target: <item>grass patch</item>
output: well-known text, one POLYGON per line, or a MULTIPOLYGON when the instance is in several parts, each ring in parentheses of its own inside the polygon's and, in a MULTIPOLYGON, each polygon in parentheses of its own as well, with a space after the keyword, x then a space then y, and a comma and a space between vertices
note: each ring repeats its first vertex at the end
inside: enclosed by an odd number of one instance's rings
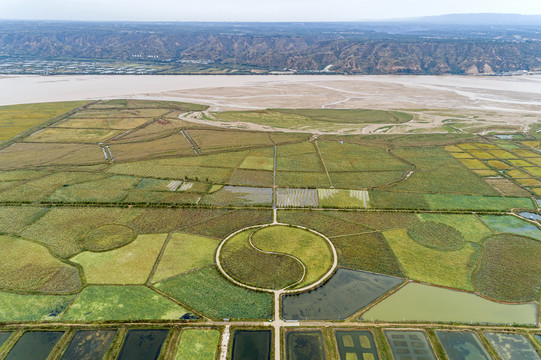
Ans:
POLYGON ((255 232, 252 239, 252 243, 258 248, 264 251, 277 252, 293 255, 297 258, 305 265, 306 273, 304 280, 294 288, 301 288, 310 284, 323 277, 327 271, 331 268, 333 260, 329 245, 323 238, 311 232, 301 229, 284 226, 270 226, 255 232))
POLYGON ((425 213, 418 215, 421 220, 429 222, 434 222, 444 224, 457 230, 461 234, 465 241, 479 243, 486 237, 493 235, 492 231, 476 216, 468 214, 443 214, 425 213))
POLYGON ((87 103, 86 101, 74 101, 70 102, 58 102, 14 105, 0 106, 0 141, 9 139, 23 131, 43 123, 46 121, 87 103))
POLYGON ((321 141, 318 145, 327 168, 329 172, 358 171, 388 171, 405 170, 411 168, 411 166, 386 151, 385 149, 373 146, 367 146, 355 144, 338 142, 339 141, 321 141))
POLYGON ((49 246, 53 253, 61 257, 68 258, 85 249, 85 244, 81 241, 89 231, 106 224, 124 224, 128 222, 144 211, 140 209, 104 208, 80 208, 74 207, 72 208, 53 208, 31 225, 22 231, 21 235, 26 238, 35 240, 49 246))
MULTIPOLYGON (((479 195, 497 195, 496 191, 473 173, 464 167, 461 163, 440 147, 408 147, 392 150, 394 154, 416 165, 417 169, 408 179, 393 186, 392 190, 439 194, 442 193, 466 194, 479 195)), ((489 168, 485 166, 478 168, 483 169, 489 168)))
POLYGON ((242 187, 232 186, 226 186, 217 192, 205 196, 200 203, 205 204, 228 206, 229 205, 239 206, 262 205, 270 206, 272 202, 272 189, 270 188, 242 187))
POLYGON ((453 251, 460 250, 464 245, 464 241, 460 232, 450 226, 441 223, 433 222, 422 222, 412 226, 407 230, 408 236, 419 244, 426 247, 441 251, 453 251))
POLYGON ((190 233, 221 239, 234 232, 239 229, 249 226, 271 223, 273 215, 271 210, 257 210, 253 209, 251 210, 237 210, 226 214, 222 216, 210 219, 202 223, 188 227, 183 231, 190 233))
POLYGON ((216 250, 219 244, 218 240, 209 238, 180 233, 173 233, 167 245, 152 279, 153 282, 158 282, 163 280, 194 269, 213 264, 216 250))
POLYGON ((506 197, 476 196, 450 195, 426 194, 425 198, 432 210, 482 210, 505 211, 516 208, 535 209, 533 202, 530 198, 506 197))
POLYGON ((77 268, 61 261, 51 255, 45 247, 18 237, 10 236, 0 235, 0 246, 2 250, 0 253, 0 288, 7 290, 31 292, 52 293, 73 293, 78 291, 82 285, 81 277, 77 268))
POLYGON ((122 176, 113 176, 105 179, 62 187, 55 191, 48 199, 49 201, 62 202, 119 202, 128 194, 128 190, 130 190, 138 183, 140 179, 132 177, 122 176))
POLYGON ((238 167, 242 169, 265 170, 272 171, 274 168, 274 148, 270 147, 269 148, 255 149, 250 151, 246 157, 238 167))
POLYGON ((278 220, 281 223, 303 226, 317 231, 327 236, 333 236, 351 234, 356 234, 367 231, 368 229, 361 225, 335 217, 325 215, 331 212, 316 211, 288 210, 279 210, 277 214, 278 220))
POLYGON ((297 187, 299 186, 311 188, 328 188, 330 185, 327 175, 323 172, 306 172, 284 171, 276 171, 276 185, 282 187, 297 187))
POLYGON ((271 109, 271 111, 277 111, 286 114, 292 114, 305 116, 318 121, 333 122, 345 124, 373 123, 394 124, 398 124, 407 122, 413 119, 413 115, 407 113, 396 111, 373 110, 367 109, 271 109))
POLYGON ((187 273, 164 281, 156 284, 157 288, 199 312, 212 318, 219 319, 227 318, 236 319, 267 319, 271 318, 273 301, 271 294, 267 293, 251 291, 237 286, 226 280, 213 265, 203 269, 187 273))
POLYGON ((47 212, 50 208, 42 207, 20 206, 0 206, 0 233, 17 233, 33 222, 38 218, 47 212))
POLYGON ((59 315, 63 313, 74 299, 76 295, 65 295, 61 296, 53 295, 23 295, 4 292, 0 292, 0 302, 2 305, 0 308, 0 321, 5 322, 28 321, 58 321, 59 315))
POLYGON ((358 189, 363 189, 372 188, 400 180, 404 176, 404 171, 376 171, 374 172, 331 172, 329 173, 332 183, 335 188, 358 189))
POLYGON ((504 196, 525 197, 530 196, 529 192, 519 186, 510 180, 503 178, 496 179, 485 179, 486 182, 498 190, 503 193, 504 196))
POLYGON ((383 233, 406 273, 407 276, 412 279, 437 285, 466 290, 474 290, 471 281, 471 277, 474 270, 478 251, 475 247, 468 243, 460 251, 443 252, 426 247, 417 243, 409 237, 405 229, 387 231, 383 233))
POLYGON ((100 286, 86 286, 62 318, 63 321, 78 322, 101 321, 131 321, 157 319, 170 320, 177 320, 187 313, 187 310, 178 305, 172 301, 164 297, 144 286, 100 286))
POLYGON ((262 186, 273 186, 273 171, 252 170, 242 169, 237 169, 231 177, 227 182, 228 184, 237 185, 262 186))
POLYGON ((363 234, 339 237, 331 239, 339 254, 340 265, 352 269, 361 270, 383 274, 399 277, 403 277, 404 275, 394 254, 388 244, 380 233, 373 232, 363 234))
POLYGON ((222 249, 220 255, 220 261, 225 271, 233 278, 242 283, 260 288, 269 289, 283 289, 302 279, 303 269, 301 264, 293 258, 281 255, 288 252, 279 249, 280 254, 266 254, 253 248, 249 243, 249 236, 254 232, 254 228, 240 233, 229 239, 222 249))
POLYGON ((539 260, 541 253, 541 244, 535 240, 515 235, 502 234, 487 239, 484 243, 485 248, 481 261, 480 267, 475 276, 475 284, 478 291, 485 296, 497 300, 515 302, 537 301, 541 282, 541 264, 539 260))
POLYGON ((180 340, 175 358, 175 360, 215 360, 220 338, 220 331, 212 329, 188 329, 183 331, 182 331, 180 340))
POLYGON ((83 268, 87 282, 91 284, 144 284, 147 280, 164 243, 167 236, 166 234, 151 234, 149 235, 140 235, 131 243, 120 248, 110 251, 97 253, 93 252, 84 252, 72 258, 71 261, 80 264, 83 268))
POLYGON ((137 235, 132 229, 124 225, 112 224, 107 224, 94 229, 87 233, 81 241, 84 243, 85 250, 97 252, 111 250, 126 245, 134 240, 137 235))
POLYGON ((430 209, 430 207, 422 194, 382 191, 370 191, 370 195, 372 208, 387 209, 406 209, 423 210, 430 209))
POLYGON ((94 143, 103 142, 123 132, 121 130, 99 129, 81 129, 59 128, 46 128, 41 131, 30 136, 27 140, 34 142, 65 143, 94 143))
POLYGON ((232 210, 218 209, 203 209, 191 208, 185 209, 181 208, 177 209, 172 209, 148 208, 143 210, 139 210, 135 217, 127 224, 140 233, 168 233, 176 231, 198 223, 203 223, 213 218, 230 213, 232 210))
POLYGON ((283 145, 277 147, 277 162, 276 167, 278 171, 294 171, 298 170, 314 172, 319 172, 324 170, 321 160, 313 143, 306 142, 298 143, 297 144, 283 145))
POLYGON ((348 190, 326 189, 318 189, 318 195, 319 205, 322 207, 345 208, 370 208, 370 197, 368 191, 356 190, 348 190))
POLYGON ((376 212, 357 212, 349 211, 345 212, 341 211, 334 211, 332 212, 325 212, 326 215, 334 217, 359 224, 373 230, 388 230, 408 227, 419 222, 418 218, 415 214, 411 213, 376 212))

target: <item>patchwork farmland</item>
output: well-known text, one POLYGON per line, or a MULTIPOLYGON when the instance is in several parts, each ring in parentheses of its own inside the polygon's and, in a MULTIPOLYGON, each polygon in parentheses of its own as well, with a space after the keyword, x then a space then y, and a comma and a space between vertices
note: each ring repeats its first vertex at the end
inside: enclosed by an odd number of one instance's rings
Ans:
MULTIPOLYGON (((492 134, 358 135, 308 135, 299 129, 284 132, 219 128, 191 120, 188 115, 207 110, 203 105, 173 102, 132 100, 86 101, 0 108, 0 121, 7 129, 0 148, 0 358, 133 358, 133 354, 160 359, 246 359, 252 353, 263 359, 400 359, 406 356, 445 359, 461 358, 465 346, 481 358, 540 358, 539 291, 541 284, 541 215, 541 145, 538 133, 523 133, 520 137, 503 139, 492 134), (9 114, 25 120, 20 129, 6 118, 9 114)), ((317 123, 375 119, 375 125, 387 118, 399 123, 412 119, 406 112, 273 109, 255 119, 280 123, 289 117, 317 123)), ((225 119, 251 119, 254 114, 232 112, 215 115, 225 119)))

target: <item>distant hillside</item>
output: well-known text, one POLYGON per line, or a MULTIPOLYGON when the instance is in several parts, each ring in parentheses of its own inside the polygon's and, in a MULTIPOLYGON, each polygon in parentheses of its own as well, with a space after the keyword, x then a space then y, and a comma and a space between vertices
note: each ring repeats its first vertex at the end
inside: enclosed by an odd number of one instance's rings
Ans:
MULTIPOLYGON (((212 62, 214 67, 244 67, 261 72, 292 70, 300 73, 326 71, 349 74, 459 74, 498 73, 522 70, 541 70, 541 34, 538 27, 525 24, 510 27, 506 24, 499 26, 472 25, 472 15, 449 15, 449 16, 420 19, 399 22, 355 23, 309 23, 305 24, 255 23, 232 24, 226 23, 113 23, 0 21, 0 57, 14 66, 13 59, 71 59, 109 61, 143 61, 173 64, 184 62, 212 62), (450 26, 451 21, 470 22, 467 26, 450 26)), ((174 73, 179 69, 172 65, 167 67, 167 73, 174 73)), ((493 15, 474 15, 487 20, 493 15)), ((205 66, 197 70, 205 73, 205 66)))

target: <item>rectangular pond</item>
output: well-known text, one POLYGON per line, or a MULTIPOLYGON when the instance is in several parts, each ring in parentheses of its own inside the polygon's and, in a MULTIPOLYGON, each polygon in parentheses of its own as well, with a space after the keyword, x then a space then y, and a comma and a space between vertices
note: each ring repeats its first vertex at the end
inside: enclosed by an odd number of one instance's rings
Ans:
POLYGON ((35 360, 45 360, 63 335, 64 331, 29 331, 24 333, 7 355, 6 360, 26 360, 30 359, 35 360))
POLYGON ((402 279, 389 276, 354 270, 339 268, 333 276, 324 284, 315 290, 297 295, 287 295, 282 297, 283 307, 282 305, 283 318, 287 320, 339 320, 350 316, 401 283, 402 279))
POLYGON ((376 347, 372 333, 369 331, 353 331, 337 330, 335 334, 339 352, 340 360, 377 360, 379 359, 376 347))
POLYGON ((102 359, 109 348, 117 332, 116 330, 78 330, 75 334, 63 356, 62 355, 62 360, 83 360, 102 359))
POLYGON ((322 335, 320 331, 291 331, 286 333, 286 344, 287 360, 325 360, 325 354, 322 335))
POLYGON ((395 360, 436 360, 434 353, 425 333, 421 331, 409 331, 387 330, 386 329, 385 334, 392 350, 395 360))
POLYGON ((271 330, 238 330, 234 333, 232 353, 232 360, 270 360, 271 344, 271 330))
POLYGON ((513 360, 517 359, 524 360, 537 360, 541 359, 533 346, 525 335, 512 333, 484 332, 483 334, 498 355, 503 360, 513 360))
POLYGON ((449 359, 456 360, 491 360, 491 357, 482 344, 479 338, 475 333, 464 331, 436 331, 437 338, 443 347, 449 359))
POLYGON ((153 360, 158 359, 163 343, 168 334, 169 330, 163 329, 155 329, 151 330, 130 330, 128 331, 120 353, 117 359, 120 360, 153 360))

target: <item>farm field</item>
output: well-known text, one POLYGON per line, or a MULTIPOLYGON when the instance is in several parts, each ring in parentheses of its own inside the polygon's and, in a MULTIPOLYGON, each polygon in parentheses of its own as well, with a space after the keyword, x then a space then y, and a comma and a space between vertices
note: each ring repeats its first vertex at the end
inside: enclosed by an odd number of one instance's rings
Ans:
POLYGON ((165 359, 242 359, 258 350, 262 358, 315 359, 387 359, 419 347, 427 351, 421 356, 458 356, 465 347, 482 357, 499 352, 484 333, 500 333, 497 326, 512 326, 520 336, 541 333, 538 319, 541 281, 541 157, 538 134, 522 133, 519 137, 499 138, 495 132, 450 134, 351 134, 347 129, 358 126, 404 126, 424 112, 403 110, 271 109, 258 111, 208 112, 204 105, 158 101, 129 100, 91 101, 0 108, 0 123, 10 135, 0 139, 0 339, 0 359, 16 350, 17 339, 35 326, 64 333, 55 345, 41 351, 51 358, 83 358, 94 351, 109 358, 128 358, 139 351, 137 343, 153 336, 153 355, 165 359), (206 116, 224 121, 259 123, 276 127, 223 128, 196 119, 206 116), (286 133, 276 129, 293 120, 300 122, 286 133), (307 129, 320 125, 329 132, 310 133, 307 129), (459 334, 471 325, 473 336, 459 334))

